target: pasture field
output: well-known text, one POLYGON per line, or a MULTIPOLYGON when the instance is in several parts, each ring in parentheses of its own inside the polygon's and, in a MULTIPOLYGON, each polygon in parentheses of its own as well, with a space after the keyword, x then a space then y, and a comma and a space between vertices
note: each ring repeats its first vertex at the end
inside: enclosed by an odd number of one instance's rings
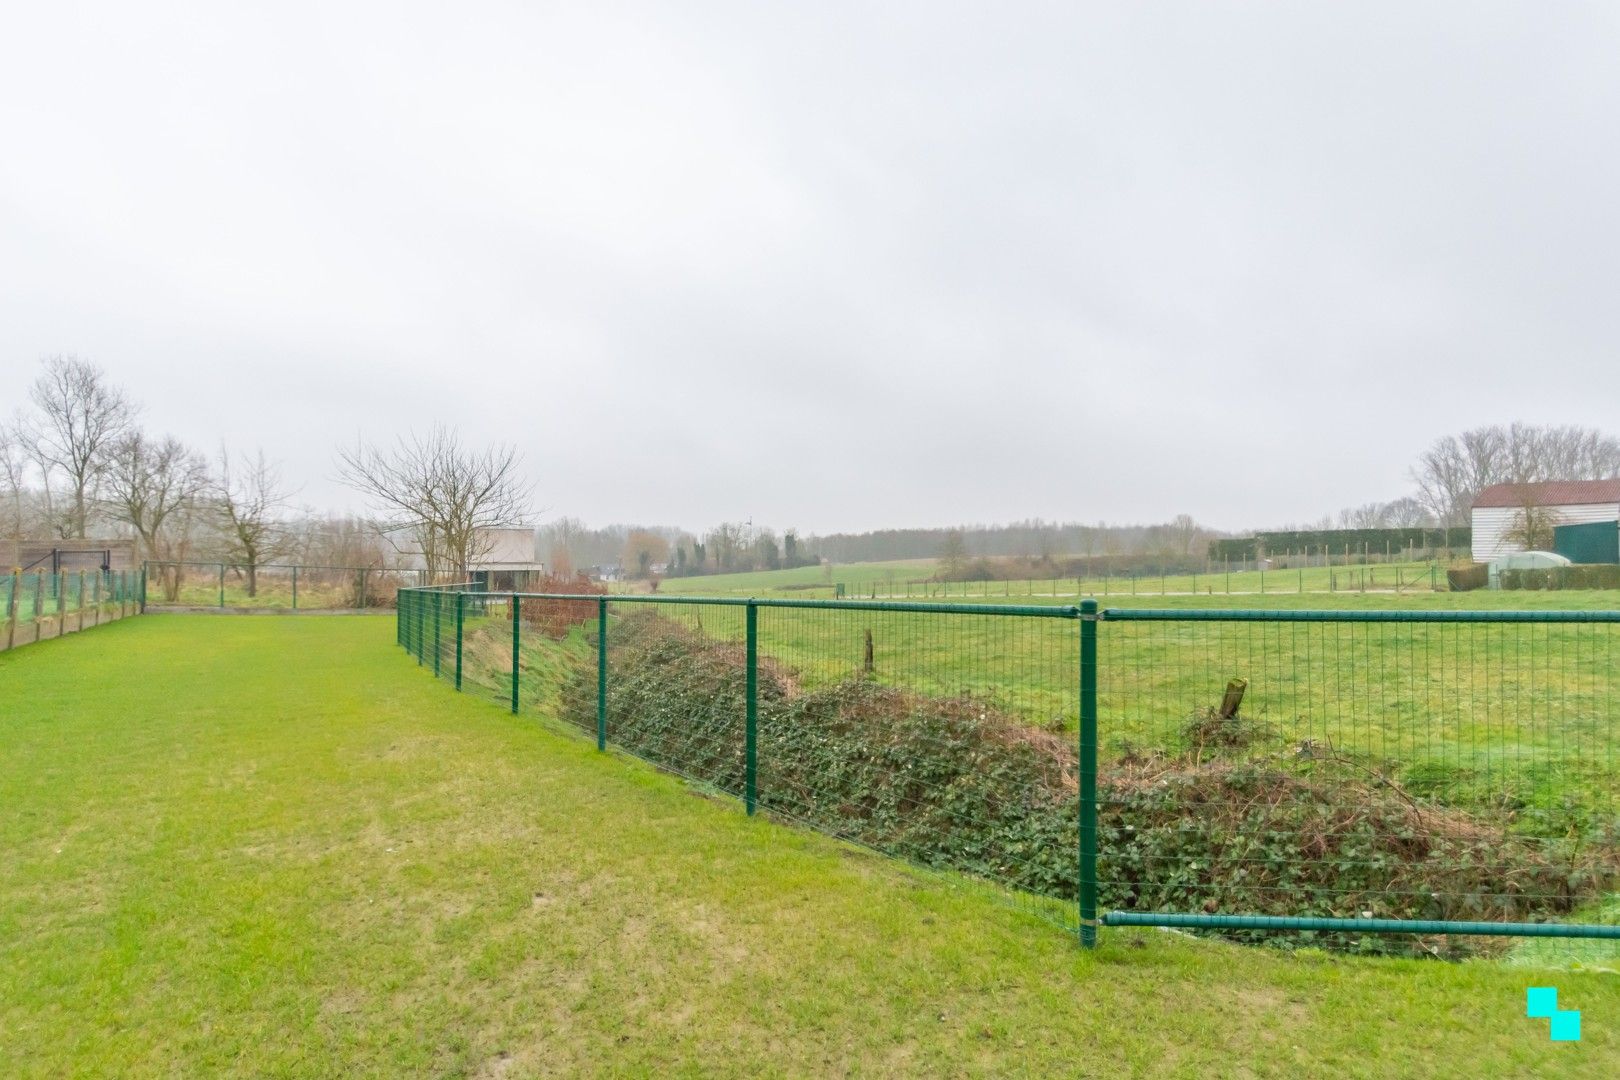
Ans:
POLYGON ((1163 933, 1108 931, 1094 954, 966 880, 921 873, 820 836, 749 817, 635 761, 596 749, 549 718, 450 693, 394 646, 392 620, 359 616, 264 620, 156 614, 1 655, 0 659, 0 1052, 7 1075, 527 1076, 561 1072, 656 1075, 1448 1076, 1465 1060, 1474 1075, 1608 1076, 1620 1071, 1620 981, 1598 972, 1545 974, 1493 964, 1374 960, 1238 947, 1163 933), (1525 986, 1556 978, 1562 1005, 1584 1011, 1582 1042, 1551 1044, 1544 1023, 1524 1018, 1525 986))
MULTIPOLYGON (((743 595, 830 598, 843 583, 847 599, 952 599, 1019 602, 1032 598, 1187 596, 1239 596, 1308 593, 1337 594, 1395 592, 1405 595, 1430 592, 1445 585, 1445 567, 1433 562, 1410 562, 1252 571, 1126 576, 1093 576, 997 581, 931 581, 939 561, 930 559, 795 568, 787 570, 670 578, 660 583, 662 592, 681 595, 743 595)), ((630 582, 621 591, 645 591, 645 583, 630 582)))
POLYGON ((783 591, 798 595, 819 595, 822 587, 829 593, 835 580, 863 587, 875 584, 885 585, 891 581, 922 580, 933 574, 936 561, 931 559, 863 563, 837 564, 829 568, 815 565, 785 570, 709 575, 665 579, 661 587, 666 591, 686 595, 745 592, 749 590, 783 591), (817 591, 804 591, 807 586, 817 586, 817 591))

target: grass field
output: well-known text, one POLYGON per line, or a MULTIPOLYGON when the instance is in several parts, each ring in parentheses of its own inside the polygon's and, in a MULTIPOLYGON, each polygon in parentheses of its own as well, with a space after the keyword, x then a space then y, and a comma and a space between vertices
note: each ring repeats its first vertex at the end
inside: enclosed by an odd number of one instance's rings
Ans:
POLYGON ((1620 1072, 1620 981, 1594 972, 1539 975, 1496 965, 1361 960, 1236 947, 1164 934, 1108 931, 1095 955, 981 891, 743 814, 630 760, 603 754, 548 721, 447 692, 393 646, 391 621, 369 617, 241 620, 159 614, 0 655, 0 1058, 8 1075, 522 1076, 567 1071, 622 1074, 1396 1076, 1496 1075, 1603 1076, 1620 1072), (1562 1005, 1584 1010, 1583 1042, 1550 1044, 1544 1023, 1524 1018, 1525 986, 1555 979, 1562 1005))
POLYGON ((833 581, 861 587, 928 578, 934 571, 935 559, 920 559, 882 562, 841 564, 832 567, 808 566, 787 570, 750 572, 666 579, 662 586, 665 591, 685 595, 745 592, 749 590, 782 591, 813 596, 818 592, 830 592, 833 581), (805 586, 818 586, 816 591, 804 592, 805 586))
MULTIPOLYGON (((1240 596, 1309 593, 1335 594, 1395 592, 1407 595, 1445 586, 1444 566, 1425 562, 1387 563, 1278 570, 1102 577, 1079 577, 994 581, 933 581, 938 560, 927 559, 803 567, 785 570, 670 578, 660 583, 663 592, 681 595, 730 595, 834 597, 840 584, 847 598, 888 599, 950 599, 1021 602, 1031 598, 1050 598, 1158 596, 1240 596)), ((633 582, 625 585, 625 591, 644 591, 646 584, 633 582)))

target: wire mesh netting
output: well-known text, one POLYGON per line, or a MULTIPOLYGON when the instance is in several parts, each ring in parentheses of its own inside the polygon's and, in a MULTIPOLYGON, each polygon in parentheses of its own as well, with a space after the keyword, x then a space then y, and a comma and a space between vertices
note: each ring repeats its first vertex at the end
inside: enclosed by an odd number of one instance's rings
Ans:
POLYGON ((749 604, 733 600, 663 603, 646 598, 476 595, 447 588, 406 592, 399 623, 402 644, 439 675, 503 704, 542 711, 704 787, 744 799, 751 807, 932 868, 960 870, 1014 888, 1021 903, 1067 925, 1075 924, 1077 794, 1072 728, 1077 709, 1073 609, 1044 607, 1023 615, 983 614, 962 606, 924 610, 756 606, 753 666, 749 662, 749 604), (599 624, 608 623, 606 665, 601 664, 599 624), (749 755, 749 700, 753 701, 754 754, 749 755))
POLYGON ((145 564, 148 577, 148 603, 156 607, 250 611, 345 611, 393 608, 400 589, 422 587, 429 581, 426 571, 375 567, 344 567, 292 564, 246 564, 242 563, 151 561, 145 564))
POLYGON ((140 574, 133 571, 64 571, 55 573, 42 572, 0 575, 0 649, 7 649, 98 625, 140 612, 140 574))
MULTIPOLYGON (((1099 877, 1102 905, 1112 911, 1517 923, 1620 921, 1612 895, 1620 820, 1620 743, 1615 726, 1620 674, 1620 625, 1592 613, 1448 613, 1417 622, 1406 612, 1114 612, 1099 635, 1101 740, 1099 877)), ((1500 953, 1614 963, 1620 956, 1615 941, 1507 941, 1460 934, 1385 937, 1353 931, 1326 935, 1328 945, 1362 951, 1500 953)), ((1231 937, 1323 943, 1319 931, 1227 929, 1231 937)))
POLYGON ((1620 777, 1614 723, 1620 621, 1602 613, 1443 613, 1428 621, 1372 612, 1111 611, 1087 625, 1075 607, 491 594, 453 586, 401 592, 399 641, 437 674, 515 710, 541 712, 749 806, 902 858, 1005 886, 1023 905, 1075 927, 1086 873, 1082 821, 1095 822, 1097 907, 1111 917, 1204 919, 1199 929, 1235 938, 1373 952, 1489 954, 1529 963, 1620 963, 1613 940, 1514 940, 1454 932, 1461 923, 1606 925, 1620 922, 1612 890, 1620 857, 1620 777), (1089 632, 1097 642, 1097 771, 1088 775, 1078 742, 1084 696, 1080 641, 1089 632), (1343 928, 1221 926, 1215 916, 1402 920, 1400 936, 1343 928), (1094 815, 1085 799, 1087 775, 1096 777, 1094 815))

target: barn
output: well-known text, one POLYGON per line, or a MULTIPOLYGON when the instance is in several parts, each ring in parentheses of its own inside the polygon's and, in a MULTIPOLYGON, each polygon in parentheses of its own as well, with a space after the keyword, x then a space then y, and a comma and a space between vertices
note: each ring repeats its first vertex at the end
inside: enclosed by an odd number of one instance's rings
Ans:
POLYGON ((1519 529, 1529 508, 1542 512, 1552 523, 1553 542, 1550 548, 1578 563, 1614 563, 1620 560, 1620 479, 1589 481, 1564 481, 1492 485, 1480 491, 1471 508, 1472 556, 1475 563, 1486 563, 1526 548, 1509 535, 1519 529))

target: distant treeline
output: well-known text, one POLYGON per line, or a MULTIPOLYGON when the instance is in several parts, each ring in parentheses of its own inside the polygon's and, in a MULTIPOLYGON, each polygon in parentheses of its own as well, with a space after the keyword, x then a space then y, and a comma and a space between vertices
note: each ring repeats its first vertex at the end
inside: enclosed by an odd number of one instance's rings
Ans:
POLYGON ((842 533, 806 536, 802 544, 809 553, 835 563, 868 562, 941 557, 950 545, 953 534, 960 537, 963 555, 1041 559, 1063 556, 1119 556, 1145 554, 1185 557, 1202 550, 1204 541, 1212 534, 1184 515, 1174 521, 1156 525, 1130 525, 1055 523, 1037 519, 1005 525, 968 525, 955 527, 892 529, 861 533, 842 533))
MULTIPOLYGON (((1011 524, 881 530, 867 533, 840 533, 806 537, 789 528, 780 534, 769 528, 726 521, 698 534, 677 527, 616 524, 594 529, 573 518, 561 518, 536 530, 540 556, 549 565, 567 570, 619 566, 632 573, 660 566, 659 573, 674 576, 785 568, 821 562, 842 563, 945 558, 955 567, 969 559, 1014 559, 1038 561, 1046 567, 1062 560, 1091 560, 1100 567, 1105 561, 1171 569, 1202 564, 1207 541, 1215 534, 1183 514, 1171 522, 1152 525, 1053 523, 1036 519, 1011 524)), ((1063 565, 1057 574, 1064 577, 1071 567, 1063 565)))
POLYGON ((1164 553, 1143 552, 1129 555, 1107 555, 1035 558, 1019 557, 977 557, 960 561, 940 560, 928 580, 957 582, 1049 580, 1058 579, 1078 581, 1108 577, 1146 577, 1160 575, 1196 574, 1208 570, 1204 555, 1186 556, 1164 553))
POLYGON ((1441 549, 1466 550, 1471 547, 1471 527, 1440 528, 1410 527, 1331 530, 1309 530, 1262 532, 1250 537, 1211 540, 1208 547, 1210 559, 1240 561, 1253 560, 1264 555, 1313 552, 1382 554, 1387 550, 1393 553, 1413 549, 1432 550, 1441 549))

